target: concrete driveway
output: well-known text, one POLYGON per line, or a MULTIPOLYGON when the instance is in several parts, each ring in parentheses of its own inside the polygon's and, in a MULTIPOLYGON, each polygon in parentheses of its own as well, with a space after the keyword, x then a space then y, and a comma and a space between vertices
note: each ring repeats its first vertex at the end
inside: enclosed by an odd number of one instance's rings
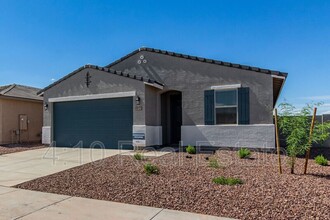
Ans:
POLYGON ((81 198, 55 194, 31 191, 0 186, 0 219, 44 220, 42 219, 55 220, 59 219, 64 220, 104 219, 137 220, 165 220, 169 219, 182 220, 190 219, 191 220, 224 220, 229 218, 223 218, 212 216, 177 211, 159 208, 133 205, 121 203, 81 198))
POLYGON ((16 153, 1 155, 0 158, 0 186, 12 186, 44 176, 52 174, 71 168, 119 154, 129 152, 129 150, 101 149, 64 148, 56 148, 48 147, 50 148, 45 148, 20 152, 16 153))

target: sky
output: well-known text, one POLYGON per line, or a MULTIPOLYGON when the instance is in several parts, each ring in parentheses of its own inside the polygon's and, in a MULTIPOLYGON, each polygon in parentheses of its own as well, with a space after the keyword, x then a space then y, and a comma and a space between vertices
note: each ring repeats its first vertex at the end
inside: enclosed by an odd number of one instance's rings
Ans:
POLYGON ((0 85, 15 83, 42 88, 85 64, 106 65, 140 47, 145 46, 219 60, 287 72, 289 74, 278 103, 285 100, 299 107, 311 102, 324 102, 323 106, 319 108, 318 113, 330 113, 330 1, 313 0, 239 1, 232 0, 200 1, 144 0, 132 1, 72 0, 0 0, 0 85))

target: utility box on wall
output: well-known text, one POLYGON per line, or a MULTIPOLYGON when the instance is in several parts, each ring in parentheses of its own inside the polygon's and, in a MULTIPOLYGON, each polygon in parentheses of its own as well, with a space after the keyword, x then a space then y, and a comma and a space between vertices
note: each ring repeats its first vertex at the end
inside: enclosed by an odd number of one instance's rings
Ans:
POLYGON ((28 119, 27 115, 19 115, 19 130, 24 131, 28 130, 28 119))

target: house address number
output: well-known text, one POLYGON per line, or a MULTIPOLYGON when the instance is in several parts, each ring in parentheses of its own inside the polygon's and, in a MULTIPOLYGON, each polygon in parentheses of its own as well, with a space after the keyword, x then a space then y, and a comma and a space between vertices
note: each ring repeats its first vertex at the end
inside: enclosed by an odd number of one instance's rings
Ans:
POLYGON ((135 109, 137 111, 142 111, 142 106, 136 106, 135 109))

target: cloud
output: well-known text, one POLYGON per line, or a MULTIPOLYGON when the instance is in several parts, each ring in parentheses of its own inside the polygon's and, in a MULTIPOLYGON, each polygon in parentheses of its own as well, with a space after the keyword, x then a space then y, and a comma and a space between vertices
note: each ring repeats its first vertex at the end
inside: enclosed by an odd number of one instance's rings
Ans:
MULTIPOLYGON (((330 103, 328 102, 326 103, 324 103, 319 106, 315 106, 317 107, 317 115, 328 114, 330 114, 330 103)), ((306 104, 298 103, 294 103, 295 108, 294 113, 299 113, 304 106, 306 106, 306 104)))
POLYGON ((318 112, 317 110, 318 114, 317 112, 318 115, 323 114, 330 114, 330 103, 325 103, 320 106, 318 106, 318 112))
POLYGON ((51 82, 54 82, 56 80, 53 78, 52 77, 51 82))
POLYGON ((321 96, 311 96, 301 97, 298 99, 310 100, 319 101, 326 100, 330 100, 330 95, 323 95, 321 96))

